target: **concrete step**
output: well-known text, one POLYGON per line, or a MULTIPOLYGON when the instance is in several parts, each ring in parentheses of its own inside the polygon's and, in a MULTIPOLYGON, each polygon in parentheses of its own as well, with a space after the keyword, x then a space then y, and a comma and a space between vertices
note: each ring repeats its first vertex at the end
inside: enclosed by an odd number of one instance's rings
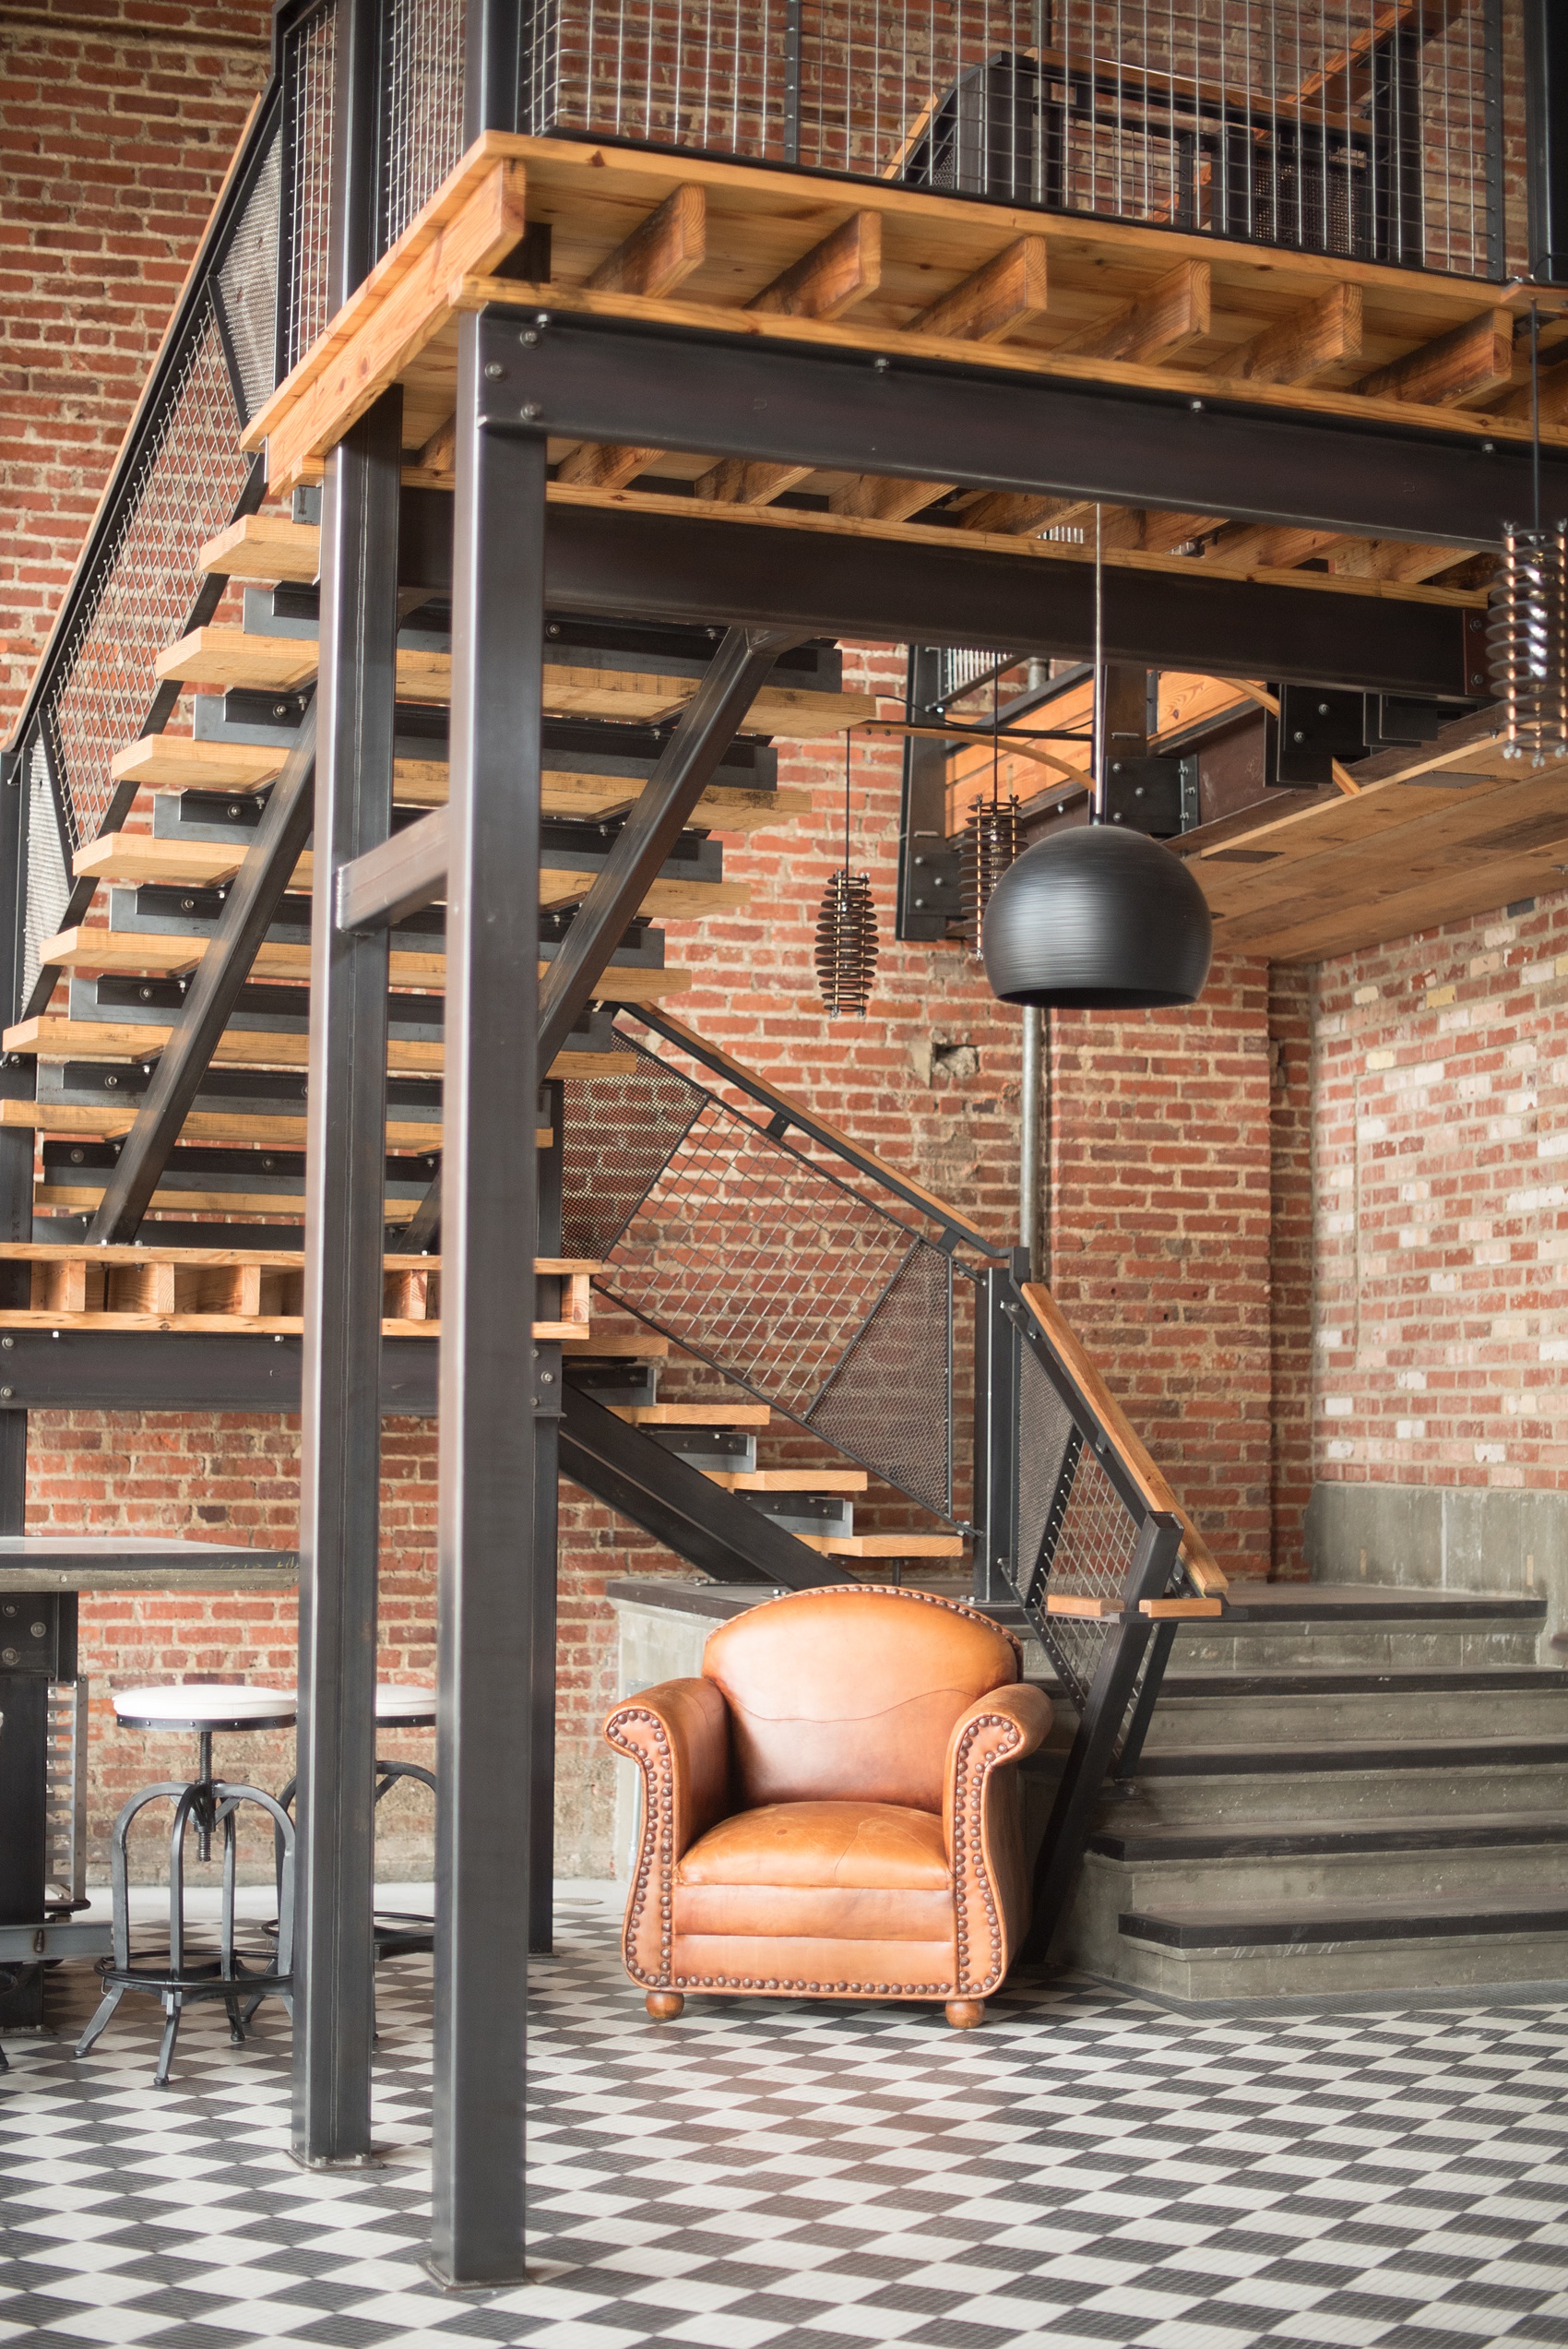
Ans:
POLYGON ((1336 1668, 1367 1672, 1533 1664, 1547 1615, 1544 1598, 1442 1592, 1356 1583, 1270 1583, 1239 1579, 1232 1582, 1224 1617, 1184 1624, 1173 1646, 1170 1667, 1174 1674, 1242 1675, 1336 1668))
POLYGON ((1568 1809, 1568 1736, 1538 1732, 1532 1735, 1265 1743, 1213 1745, 1144 1753, 1132 1796, 1123 1798, 1119 1815, 1125 1825, 1210 1826, 1292 1821, 1301 1817, 1344 1818, 1568 1809))
POLYGON ((1296 1996, 1325 1997, 1371 1991, 1550 1982, 1568 1977, 1568 1876, 1541 1884, 1532 1895, 1500 1899, 1407 1895, 1307 1903, 1287 1900, 1241 1905, 1183 1902, 1123 1913, 1119 1920, 1122 1957, 1117 1978, 1181 1997, 1229 1999, 1296 1996))
POLYGON ((1360 1673, 1329 1670, 1229 1675, 1167 1674, 1152 1722, 1145 1751, 1162 1752, 1210 1746, 1222 1735, 1228 1741, 1270 1742, 1282 1732, 1293 1741, 1453 1737, 1547 1732, 1568 1735, 1568 1672, 1550 1666, 1501 1665, 1360 1673))
POLYGON ((1469 1818, 1381 1817, 1361 1820, 1318 1818, 1227 1830, 1102 1829, 1092 1837, 1085 1869, 1098 1880, 1085 1890, 1099 1929, 1124 1911, 1177 1902, 1241 1907, 1278 1901, 1321 1903, 1383 1896, 1532 1897, 1547 1880, 1568 1882, 1568 1810, 1559 1812, 1481 1814, 1469 1818))

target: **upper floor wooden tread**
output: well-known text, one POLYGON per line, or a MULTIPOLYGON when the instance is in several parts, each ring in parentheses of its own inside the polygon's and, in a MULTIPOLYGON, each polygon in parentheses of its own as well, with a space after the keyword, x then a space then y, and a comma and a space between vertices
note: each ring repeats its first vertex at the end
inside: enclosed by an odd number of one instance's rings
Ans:
POLYGON ((1384 771, 1362 781, 1356 795, 1299 806, 1276 816, 1261 804, 1252 823, 1207 839, 1198 832, 1172 843, 1199 880, 1215 915, 1219 947, 1287 962, 1309 962, 1432 928, 1557 888, 1568 850, 1568 761, 1534 767, 1528 759, 1511 759, 1494 716, 1483 714, 1453 728, 1426 748, 1375 762, 1384 771))
MULTIPOLYGON (((300 479, 390 381, 404 382, 408 442, 437 433, 452 408, 452 320, 459 310, 501 303, 619 309, 873 351, 889 347, 1115 382, 1148 373, 1140 360, 1098 353, 1129 347, 1117 323, 1182 269, 1201 276, 1204 297, 1170 358, 1242 399, 1281 397, 1257 349, 1263 335, 1289 332, 1326 293, 1350 299, 1358 325, 1349 344, 1283 394, 1290 404, 1400 408, 1385 384, 1386 371, 1479 319, 1511 318, 1529 299, 1520 289, 1132 224, 980 203, 880 182, 829 183, 801 173, 578 142, 489 134, 479 140, 256 418, 245 445, 267 447, 274 488, 300 479), (860 219, 874 224, 875 258, 846 301, 814 315, 786 289, 827 239, 860 219), (1031 263, 1031 297, 993 340, 977 332, 977 304, 965 293, 1017 246, 1031 263), (534 222, 552 228, 551 280, 534 285, 486 276, 534 222), (655 237, 661 206, 682 212, 681 253, 659 274, 627 266, 632 236, 655 237), (445 352, 437 369, 425 355, 439 337, 445 352)), ((1413 388, 1452 396, 1440 367, 1422 369, 1413 388)), ((1512 366, 1497 395, 1516 388, 1512 366)), ((1528 431, 1509 418, 1495 429, 1528 431)))

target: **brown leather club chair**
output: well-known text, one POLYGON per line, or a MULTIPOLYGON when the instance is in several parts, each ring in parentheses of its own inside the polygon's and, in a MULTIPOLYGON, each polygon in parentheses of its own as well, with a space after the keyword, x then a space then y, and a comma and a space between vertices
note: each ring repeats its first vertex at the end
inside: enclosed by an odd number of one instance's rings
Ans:
POLYGON ((849 1585, 798 1592, 757 1606, 718 1629, 707 1642, 701 1677, 671 1681, 618 1702, 603 1724, 607 1740, 643 1771, 644 1823, 624 1926, 624 1961, 657 2021, 679 2016, 687 1992, 941 2001, 956 2028, 979 2024, 1028 1927, 1028 1897, 1016 1763, 1042 1742, 1052 1718, 1049 1699, 1020 1678, 1018 1643, 977 1610, 918 1590, 849 1585))

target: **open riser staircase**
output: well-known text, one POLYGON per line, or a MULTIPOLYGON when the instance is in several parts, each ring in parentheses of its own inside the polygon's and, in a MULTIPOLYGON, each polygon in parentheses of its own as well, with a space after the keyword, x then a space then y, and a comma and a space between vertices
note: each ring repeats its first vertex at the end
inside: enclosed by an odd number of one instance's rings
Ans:
MULTIPOLYGON (((1019 1631, 1061 1699, 1060 1727, 1037 1783, 1037 1921, 1030 1950, 1192 1997, 1277 1987, 1329 1964, 1338 1984, 1487 1942, 1479 1979, 1547 1969, 1556 1926, 1518 1905, 1553 1877, 1561 1687, 1533 1667, 1531 1602, 1412 1606, 1396 1594, 1231 1588, 1076 1339, 1021 1258, 685 1026, 663 920, 724 921, 747 908, 718 838, 809 817, 810 795, 779 786, 778 743, 836 737, 875 706, 848 692, 832 640, 558 611, 545 614, 538 938, 541 986, 591 951, 592 983, 545 1056, 539 1106, 538 1385, 560 1379, 559 1467, 706 1575, 759 1589, 968 1570, 975 1597, 1019 1631), (956 1407, 955 1350, 975 1362, 973 1441, 956 1407), (612 922, 592 908, 630 864, 637 883, 612 922), (1421 1642, 1481 1642, 1434 1664, 1421 1642), (1440 1848, 1441 1821, 1474 1822, 1440 1848)), ((242 443, 312 334, 268 273, 271 109, 257 116, 185 292, 39 674, 8 768, 18 901, 0 1093, 0 1161, 15 1236, 0 1244, 0 1346, 79 1339, 151 1350, 201 1336, 299 1349, 313 938, 325 902, 338 929, 355 926, 315 868, 311 841, 324 555, 320 490, 297 488, 286 511, 242 443)), ((440 887, 411 886, 390 917, 382 1366, 420 1353, 426 1410, 439 1331, 445 928, 440 887)), ((406 450, 398 531, 392 861, 427 857, 451 788, 453 473, 428 447, 406 450)))

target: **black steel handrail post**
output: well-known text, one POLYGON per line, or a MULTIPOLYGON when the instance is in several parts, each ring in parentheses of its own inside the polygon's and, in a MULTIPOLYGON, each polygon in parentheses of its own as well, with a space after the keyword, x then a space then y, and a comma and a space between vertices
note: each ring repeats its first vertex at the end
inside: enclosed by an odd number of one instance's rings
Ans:
POLYGON ((975 1289, 976 1346, 973 1460, 973 1597, 981 1606, 1016 1597, 1019 1577, 1016 1512, 1016 1450, 1018 1437, 1017 1353, 1020 1342, 1015 1323, 1004 1311, 1004 1301, 1013 1294, 1014 1268, 990 1266, 980 1272, 975 1289))
POLYGON ((1182 1537, 1181 1521, 1161 1512, 1146 1514, 1123 1594, 1123 1613, 1107 1637, 1057 1791, 1036 1868, 1031 1926, 1021 1955, 1026 1961, 1043 1961, 1065 1906, 1089 1830, 1093 1806, 1111 1765, 1154 1626, 1139 1610, 1140 1602, 1161 1595, 1175 1568, 1182 1537))

